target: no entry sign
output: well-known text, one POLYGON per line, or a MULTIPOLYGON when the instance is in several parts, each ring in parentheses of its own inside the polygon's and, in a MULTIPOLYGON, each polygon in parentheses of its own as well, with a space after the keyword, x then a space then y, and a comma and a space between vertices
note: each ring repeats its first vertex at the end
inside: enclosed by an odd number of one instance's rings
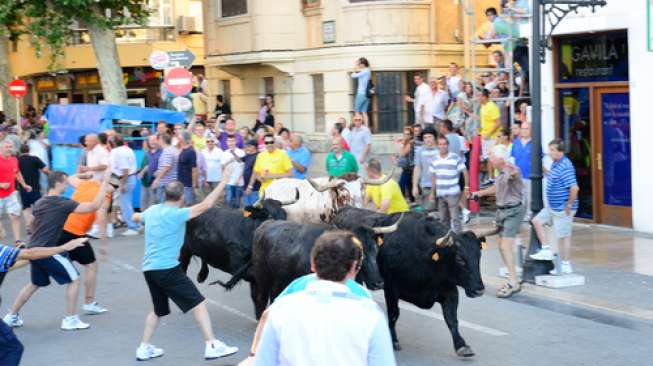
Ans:
POLYGON ((164 81, 167 91, 176 96, 182 96, 187 94, 191 92, 192 88, 192 75, 189 71, 184 68, 179 67, 171 69, 166 75, 164 81))
POLYGON ((12 80, 8 85, 8 91, 12 96, 16 98, 20 98, 24 97, 27 93, 28 89, 28 87, 25 81, 18 79, 14 80, 12 80))

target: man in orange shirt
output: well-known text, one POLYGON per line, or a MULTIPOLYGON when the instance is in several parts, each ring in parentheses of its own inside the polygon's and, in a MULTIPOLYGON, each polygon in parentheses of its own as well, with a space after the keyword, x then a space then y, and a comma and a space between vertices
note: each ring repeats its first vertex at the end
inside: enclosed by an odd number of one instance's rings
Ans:
MULTIPOLYGON (((97 261, 89 240, 88 239, 84 245, 69 252, 69 260, 77 262, 85 267, 85 279, 84 283, 85 291, 85 298, 83 308, 84 312, 88 315, 94 315, 106 313, 108 310, 98 304, 95 300, 95 295, 97 275, 97 261)), ((96 218, 96 212, 82 213, 76 213, 72 212, 68 217, 64 225, 63 231, 59 239, 58 245, 62 245, 74 239, 86 237, 86 233, 90 230, 96 218)), ((80 203, 93 201, 97 195, 100 189, 100 182, 92 179, 92 175, 88 174, 79 174, 68 178, 69 184, 75 188, 71 198, 80 203)), ((102 206, 101 210, 108 210, 111 200, 111 194, 107 194, 106 199, 102 206)), ((110 183, 116 189, 119 183, 117 179, 111 178, 110 183)), ((102 236, 100 245, 103 249, 106 245, 106 236, 102 236)))

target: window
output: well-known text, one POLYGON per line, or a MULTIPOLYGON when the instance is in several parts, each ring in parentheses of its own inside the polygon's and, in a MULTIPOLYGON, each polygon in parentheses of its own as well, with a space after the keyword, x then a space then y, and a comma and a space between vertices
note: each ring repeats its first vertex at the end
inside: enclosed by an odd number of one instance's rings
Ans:
POLYGON ((313 85, 314 115, 315 115, 315 132, 322 132, 326 131, 325 120, 324 88, 324 81, 323 74, 316 74, 312 75, 313 85))
POLYGON ((154 27, 173 26, 173 7, 172 0, 149 0, 148 2, 151 13, 149 19, 148 25, 154 27))
POLYGON ((264 94, 267 95, 274 95, 274 81, 273 77, 265 77, 263 78, 264 86, 264 94))
POLYGON ((236 16, 246 14, 247 12, 247 0, 221 0, 221 15, 223 18, 236 16))
POLYGON ((222 94, 226 102, 230 103, 231 95, 230 84, 230 80, 222 80, 220 81, 222 94))
MULTIPOLYGON (((402 132, 403 126, 410 123, 414 118, 414 113, 412 107, 405 100, 405 96, 409 94, 413 94, 415 87, 413 80, 413 76, 417 71, 387 71, 373 72, 372 79, 375 85, 375 94, 372 98, 370 105, 369 119, 372 130, 376 133, 391 133, 402 132)), ((425 75, 428 74, 424 71, 420 71, 425 75)))

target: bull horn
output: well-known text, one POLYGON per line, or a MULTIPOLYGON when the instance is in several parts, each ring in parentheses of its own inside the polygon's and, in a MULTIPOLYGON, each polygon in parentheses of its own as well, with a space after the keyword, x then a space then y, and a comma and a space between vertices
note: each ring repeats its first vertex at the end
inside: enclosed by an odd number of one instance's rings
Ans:
POLYGON ((370 185, 382 185, 389 181, 393 176, 395 172, 397 167, 396 166, 391 170, 390 174, 386 175, 386 177, 382 179, 375 179, 363 178, 363 183, 370 185))
POLYGON ((395 232, 398 228, 398 227, 404 216, 404 213, 402 213, 398 220, 392 225, 383 227, 375 227, 369 228, 376 234, 389 234, 395 232))
POLYGON ((265 191, 263 191, 261 195, 257 201, 251 206, 255 208, 260 208, 262 207, 262 203, 265 198, 265 191))
POLYGON ((329 189, 334 188, 338 186, 338 181, 336 180, 330 182, 325 185, 322 185, 317 182, 311 178, 307 178, 307 180, 316 191, 320 192, 324 192, 328 190, 329 189))
POLYGON ((291 205, 295 203, 299 200, 300 196, 300 194, 299 189, 295 188, 296 192, 295 198, 287 201, 280 201, 280 203, 282 206, 291 205))
POLYGON ((452 233, 453 235, 453 230, 449 230, 446 235, 436 240, 436 247, 440 248, 453 246, 452 245, 454 244, 452 233))
POLYGON ((481 231, 476 231, 472 230, 472 231, 476 236, 478 238, 486 237, 496 235, 502 231, 502 227, 500 226, 494 226, 493 228, 481 231))

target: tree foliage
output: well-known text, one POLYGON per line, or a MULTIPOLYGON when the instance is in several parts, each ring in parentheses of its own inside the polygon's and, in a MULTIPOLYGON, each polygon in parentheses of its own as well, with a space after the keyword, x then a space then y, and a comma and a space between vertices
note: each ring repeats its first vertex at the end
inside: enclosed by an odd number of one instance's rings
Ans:
POLYGON ((64 49, 73 32, 74 27, 85 28, 92 24, 105 29, 110 29, 118 26, 137 25, 144 25, 150 12, 148 0, 1 0, 0 5, 0 24, 5 26, 0 28, 0 33, 7 35, 14 41, 22 35, 27 35, 35 48, 38 56, 42 55, 44 50, 49 51, 52 63, 51 67, 55 66, 56 60, 63 55, 64 49))

